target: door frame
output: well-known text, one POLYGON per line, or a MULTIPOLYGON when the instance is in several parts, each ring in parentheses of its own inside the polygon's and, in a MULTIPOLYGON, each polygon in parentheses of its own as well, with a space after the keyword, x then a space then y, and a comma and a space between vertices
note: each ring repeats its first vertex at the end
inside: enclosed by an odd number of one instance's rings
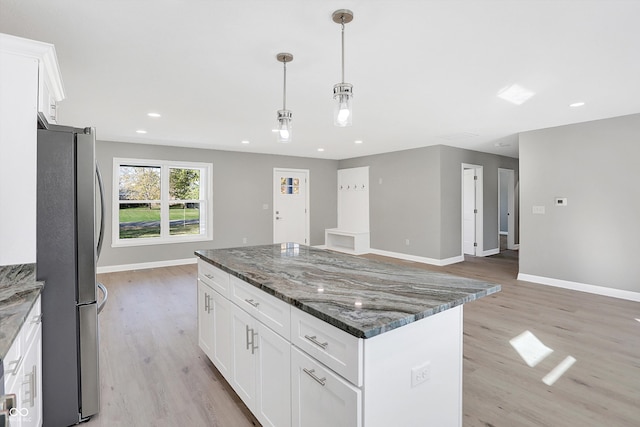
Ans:
MULTIPOLYGON (((507 250, 512 250, 516 249, 515 242, 515 170, 506 168, 498 168, 498 239, 500 239, 501 227, 500 215, 501 193, 501 184, 502 176, 501 172, 506 172, 507 186, 507 250)), ((497 246, 500 250, 500 245, 497 246)))
POLYGON ((465 253, 464 252, 464 169, 474 169, 477 177, 475 181, 475 208, 477 212, 475 216, 475 243, 476 243, 474 256, 484 256, 483 235, 483 166, 481 165, 462 163, 460 172, 461 182, 461 207, 460 211, 461 217, 461 234, 460 238, 461 250, 461 254, 464 258, 465 253))
POLYGON ((306 212, 305 225, 306 230, 305 235, 306 244, 310 246, 311 245, 310 238, 310 174, 309 169, 301 169, 273 167, 272 186, 272 242, 276 244, 276 216, 275 211, 277 192, 280 186, 276 186, 276 177, 281 174, 286 172, 301 173, 305 174, 305 208, 306 212))

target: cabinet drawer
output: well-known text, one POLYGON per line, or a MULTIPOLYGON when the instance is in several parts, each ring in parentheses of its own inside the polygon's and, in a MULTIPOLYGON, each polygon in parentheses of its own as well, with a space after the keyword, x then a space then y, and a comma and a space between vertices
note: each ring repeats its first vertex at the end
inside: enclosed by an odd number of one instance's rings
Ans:
POLYGON ((303 350, 357 386, 362 386, 363 378, 363 340, 355 337, 323 321, 296 308, 291 308, 291 343, 303 350))
POLYGON ((290 325, 291 320, 290 316, 291 306, 287 303, 276 298, 234 276, 230 276, 231 294, 230 300, 252 316, 262 322, 287 340, 290 340, 290 325))
POLYGON ((218 268, 202 260, 198 259, 198 270, 199 278, 204 282, 224 296, 229 297, 229 274, 218 268))
POLYGON ((333 426, 358 427, 362 426, 362 392, 358 389, 310 357, 292 346, 291 355, 292 402, 292 427, 320 427, 333 426))

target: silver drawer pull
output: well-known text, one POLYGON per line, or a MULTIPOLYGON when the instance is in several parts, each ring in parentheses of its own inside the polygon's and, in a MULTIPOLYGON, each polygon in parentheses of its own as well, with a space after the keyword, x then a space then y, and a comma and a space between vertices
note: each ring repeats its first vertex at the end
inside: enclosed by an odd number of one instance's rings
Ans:
POLYGON ((306 335, 303 337, 325 350, 328 345, 328 341, 323 343, 317 340, 317 336, 310 336, 306 335))
POLYGON ((315 369, 307 370, 309 369, 303 368, 303 371, 310 376, 310 377, 323 386, 325 386, 326 381, 326 377, 320 378, 318 378, 315 374, 315 369))
POLYGON ((12 361, 8 363, 6 372, 4 373, 7 374, 15 375, 19 372, 20 366, 23 360, 23 356, 21 356, 16 360, 12 361), (11 369, 11 365, 16 365, 12 368, 11 369))
POLYGON ((251 306, 252 304, 252 306, 257 308, 259 306, 259 302, 256 302, 252 299, 245 299, 245 302, 249 303, 251 306))
POLYGON ((213 280, 216 278, 213 275, 209 274, 205 274, 205 278, 206 277, 211 280, 213 280))

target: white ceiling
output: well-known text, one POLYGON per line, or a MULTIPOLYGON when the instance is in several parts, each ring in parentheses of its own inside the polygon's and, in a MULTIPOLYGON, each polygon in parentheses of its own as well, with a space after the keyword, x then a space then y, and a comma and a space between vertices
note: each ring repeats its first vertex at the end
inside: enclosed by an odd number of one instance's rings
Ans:
POLYGON ((518 157, 517 132, 640 112, 640 1, 536 0, 469 1, 283 0, 0 0, 0 31, 55 44, 67 98, 59 107, 60 122, 72 126, 95 126, 100 140, 161 144, 335 159, 441 144, 518 157), (354 12, 354 21, 346 25, 346 81, 354 84, 354 125, 349 128, 335 128, 332 123, 332 86, 340 80, 340 26, 331 20, 332 11, 346 7, 354 12), (278 52, 292 52, 295 60, 287 66, 287 107, 293 111, 293 143, 277 144, 274 132, 276 111, 282 107, 282 64, 275 59, 278 52), (495 96, 502 89, 516 82, 537 94, 522 106, 513 105, 495 96), (163 114, 158 120, 146 116, 151 111, 163 114), (578 100, 587 104, 579 108, 567 107, 578 100), (137 129, 147 129, 147 135, 136 134, 137 129))

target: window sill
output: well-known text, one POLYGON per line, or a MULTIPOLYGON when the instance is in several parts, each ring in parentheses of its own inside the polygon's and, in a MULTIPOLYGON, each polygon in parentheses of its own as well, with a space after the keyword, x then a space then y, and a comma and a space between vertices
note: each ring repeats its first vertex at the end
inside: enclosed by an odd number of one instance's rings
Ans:
POLYGON ((190 243, 206 241, 211 241, 214 239, 210 236, 198 236, 196 237, 191 237, 159 238, 137 239, 123 240, 112 243, 111 248, 144 246, 169 244, 190 243))

